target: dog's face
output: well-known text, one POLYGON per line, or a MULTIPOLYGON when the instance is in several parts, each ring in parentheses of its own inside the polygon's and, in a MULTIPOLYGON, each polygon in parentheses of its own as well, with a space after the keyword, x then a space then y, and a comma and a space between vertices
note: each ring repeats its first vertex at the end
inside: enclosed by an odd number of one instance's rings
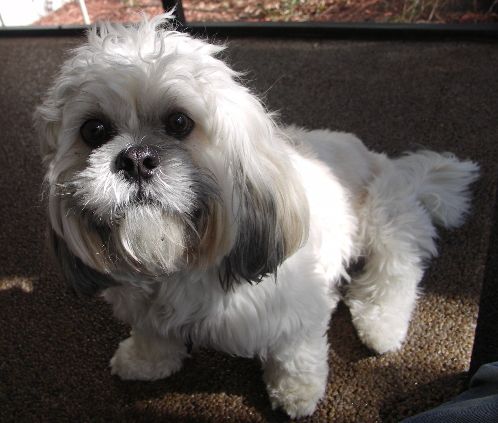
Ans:
POLYGON ((292 166, 281 150, 288 148, 277 128, 258 100, 237 81, 237 75, 214 55, 224 49, 174 31, 160 29, 168 20, 168 15, 143 22, 137 27, 102 25, 91 30, 86 44, 79 48, 65 64, 36 115, 36 122, 42 138, 42 153, 48 169, 46 177, 50 221, 56 248, 63 268, 78 290, 91 294, 124 276, 157 278, 175 272, 217 267, 224 283, 236 280, 257 281, 272 271, 301 244, 306 235, 308 212, 300 183, 289 170, 292 166))

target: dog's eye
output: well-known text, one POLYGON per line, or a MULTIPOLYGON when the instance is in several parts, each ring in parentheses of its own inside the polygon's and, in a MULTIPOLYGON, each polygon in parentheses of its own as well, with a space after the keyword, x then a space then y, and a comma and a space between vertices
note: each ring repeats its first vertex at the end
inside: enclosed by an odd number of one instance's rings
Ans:
POLYGON ((166 131, 168 134, 180 139, 185 137, 190 134, 194 126, 194 122, 188 116, 183 113, 179 112, 174 112, 167 116, 165 126, 166 131))
POLYGON ((109 140, 112 136, 113 132, 111 127, 107 124, 100 120, 96 119, 90 119, 83 124, 80 129, 80 133, 82 137, 86 144, 93 148, 96 148, 102 145, 109 140))

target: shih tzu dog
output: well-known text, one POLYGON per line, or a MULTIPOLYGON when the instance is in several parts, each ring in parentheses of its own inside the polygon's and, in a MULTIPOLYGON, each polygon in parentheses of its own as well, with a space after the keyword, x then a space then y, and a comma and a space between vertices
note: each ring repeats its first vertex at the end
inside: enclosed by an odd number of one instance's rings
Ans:
POLYGON ((469 209, 469 185, 478 177, 478 165, 449 155, 420 150, 395 159, 368 150, 357 137, 344 133, 279 126, 255 95, 242 85, 240 76, 216 56, 224 49, 174 30, 169 13, 129 27, 104 23, 90 29, 87 41, 66 61, 35 116, 44 158, 51 237, 64 274, 77 292, 92 295, 100 292, 113 307, 115 315, 132 326, 131 336, 120 344, 110 363, 112 373, 124 379, 155 380, 178 372, 192 345, 212 348, 242 357, 258 357, 263 365, 265 383, 273 407, 281 407, 292 417, 311 415, 325 392, 328 374, 327 330, 331 314, 341 298, 349 306, 358 335, 367 346, 378 353, 396 350, 403 344, 427 259, 437 254, 435 223, 448 228, 460 225, 469 209), (350 276, 346 268, 360 258, 365 261, 361 273, 350 276))

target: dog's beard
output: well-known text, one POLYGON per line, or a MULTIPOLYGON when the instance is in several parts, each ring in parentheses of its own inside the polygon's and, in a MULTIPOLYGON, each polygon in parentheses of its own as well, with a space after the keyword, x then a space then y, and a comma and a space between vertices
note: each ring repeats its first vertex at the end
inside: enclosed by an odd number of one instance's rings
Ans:
POLYGON ((149 273, 156 274, 176 272, 181 265, 186 248, 186 229, 189 225, 185 216, 179 216, 165 211, 158 205, 139 203, 129 207, 113 230, 113 234, 120 257, 126 257, 135 264, 146 268, 149 273))

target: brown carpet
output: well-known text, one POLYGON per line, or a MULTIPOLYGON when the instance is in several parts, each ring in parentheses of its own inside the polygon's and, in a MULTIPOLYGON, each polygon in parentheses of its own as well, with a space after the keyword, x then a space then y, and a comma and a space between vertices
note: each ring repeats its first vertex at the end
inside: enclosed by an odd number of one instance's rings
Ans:
MULTIPOLYGON (((417 309, 405 347, 399 352, 376 357, 363 347, 354 333, 347 310, 342 306, 333 317, 330 333, 330 357, 331 373, 327 396, 309 422, 393 422, 438 404, 454 396, 463 388, 471 356, 481 286, 484 278, 494 214, 498 155, 497 128, 498 50, 494 44, 451 42, 274 41, 234 39, 227 55, 237 69, 250 69, 249 82, 259 93, 265 93, 270 109, 281 111, 282 120, 314 128, 329 127, 357 133, 372 149, 394 153, 421 145, 438 151, 451 150, 461 157, 479 161, 484 174, 475 187, 475 207, 467 225, 453 232, 440 231, 440 257, 433 261, 423 282, 425 295, 417 309)), ((0 222, 0 422, 116 421, 211 422, 283 422, 288 420, 283 413, 271 411, 257 362, 202 350, 186 362, 183 370, 167 380, 152 383, 122 382, 109 374, 108 362, 120 340, 127 336, 127 328, 111 318, 110 308, 99 300, 78 299, 69 295, 52 262, 44 240, 44 208, 39 194, 42 177, 37 144, 31 125, 31 113, 63 58, 63 51, 78 44, 78 38, 0 38, 0 222)))

